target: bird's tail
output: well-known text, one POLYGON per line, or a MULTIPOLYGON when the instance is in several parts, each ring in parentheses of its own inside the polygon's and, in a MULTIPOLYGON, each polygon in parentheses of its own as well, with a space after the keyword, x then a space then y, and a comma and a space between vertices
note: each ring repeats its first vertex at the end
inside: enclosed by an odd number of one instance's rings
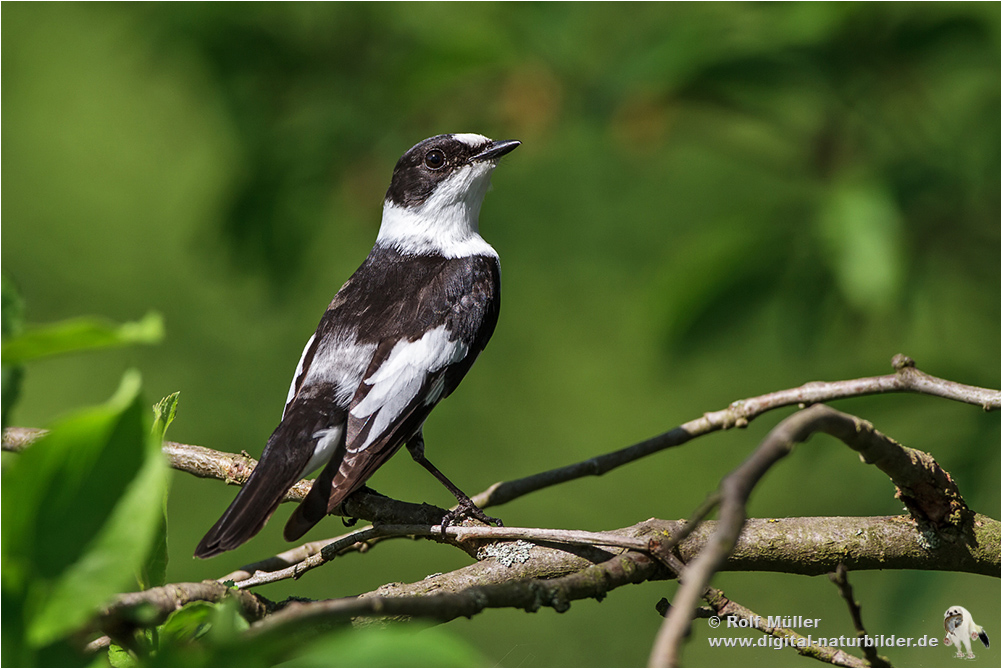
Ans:
POLYGON ((328 514, 328 501, 331 495, 333 475, 337 470, 337 460, 335 457, 335 463, 326 465, 304 500, 294 511, 290 517, 284 529, 284 539, 290 542, 295 541, 301 537, 328 514))
POLYGON ((275 511, 289 489, 300 478, 302 465, 282 456, 280 448, 276 448, 279 430, 275 431, 269 440, 260 461, 243 487, 228 508, 203 538, 196 548, 195 557, 208 558, 236 548, 257 534, 275 511))

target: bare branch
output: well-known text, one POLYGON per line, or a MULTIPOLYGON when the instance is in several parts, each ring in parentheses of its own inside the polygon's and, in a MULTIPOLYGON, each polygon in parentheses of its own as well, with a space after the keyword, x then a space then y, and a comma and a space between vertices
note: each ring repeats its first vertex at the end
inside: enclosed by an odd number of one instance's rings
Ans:
MULTIPOLYGON (((414 583, 390 583, 358 598, 289 604, 276 613, 278 606, 245 590, 234 590, 214 581, 175 584, 120 596, 102 611, 97 628, 123 635, 138 627, 160 624, 173 610, 191 601, 219 601, 230 592, 237 595, 248 620, 260 620, 259 633, 330 624, 359 616, 409 616, 445 620, 490 608, 511 606, 533 610, 547 605, 564 611, 573 599, 600 598, 612 589, 631 583, 674 578, 672 571, 639 551, 568 545, 536 544, 529 546, 521 560, 484 559, 452 572, 432 576, 414 583), (135 615, 147 601, 156 613, 151 619, 135 615)), ((983 516, 975 517, 975 536, 970 546, 951 542, 931 551, 911 518, 901 517, 749 519, 732 553, 721 569, 740 571, 773 571, 810 575, 828 574, 842 561, 852 569, 934 569, 1000 575, 999 522, 983 516)), ((652 519, 614 532, 619 538, 654 547, 682 529, 684 522, 652 519)), ((680 560, 690 562, 703 552, 719 523, 710 520, 700 526, 676 548, 680 560)))
POLYGON ((518 608, 534 612, 544 605, 565 612, 571 601, 591 597, 600 597, 610 590, 623 585, 645 581, 661 569, 658 563, 645 555, 631 551, 596 564, 591 564, 569 575, 547 579, 513 579, 508 575, 502 583, 471 586, 454 592, 423 593, 419 596, 387 596, 378 591, 358 597, 314 602, 293 602, 278 612, 254 624, 251 629, 253 635, 283 634, 306 627, 323 627, 362 616, 402 618, 420 617, 444 622, 460 617, 470 617, 488 608, 518 608))
MULTIPOLYGON (((732 571, 770 571, 806 575, 828 574, 843 560, 854 570, 885 569, 945 570, 998 576, 1000 572, 998 535, 999 522, 981 515, 975 517, 973 538, 970 543, 946 542, 932 552, 926 537, 909 517, 828 517, 749 519, 724 569, 732 571)), ((414 535, 401 534, 384 536, 368 534, 370 527, 330 539, 314 541, 219 578, 219 582, 232 581, 241 588, 300 576, 307 571, 351 551, 364 552, 372 542, 414 535)), ((646 542, 657 540, 661 545, 651 547, 663 563, 678 542, 683 561, 694 559, 718 526, 716 522, 699 523, 689 540, 676 542, 678 535, 690 522, 651 519, 639 525, 600 534, 625 537, 624 546, 634 535, 646 542)), ((487 533, 517 528, 476 528, 487 533)), ((573 566, 561 564, 556 568, 564 574, 573 566)), ((471 555, 477 552, 469 546, 459 545, 471 555)), ((673 570, 679 563, 669 559, 667 565, 673 570)), ((434 530, 427 537, 436 538, 434 530)))
POLYGON ((783 390, 734 402, 725 409, 709 413, 664 433, 628 447, 576 463, 507 482, 497 483, 471 499, 482 508, 499 505, 537 490, 587 476, 600 476, 611 470, 665 449, 682 445, 691 439, 721 430, 746 427, 751 420, 771 410, 789 406, 806 406, 834 400, 876 394, 910 392, 932 395, 979 406, 986 410, 999 410, 1002 399, 1000 391, 961 384, 931 376, 917 369, 910 358, 899 353, 891 360, 896 372, 890 375, 832 382, 811 382, 797 388, 783 390))
POLYGON ((868 635, 862 621, 860 604, 855 600, 852 588, 848 581, 846 567, 840 563, 836 570, 828 575, 831 581, 836 585, 841 595, 847 604, 852 622, 857 632, 857 637, 860 641, 859 645, 863 650, 866 659, 870 667, 887 667, 891 666, 887 659, 880 656, 873 645, 865 643, 868 635))

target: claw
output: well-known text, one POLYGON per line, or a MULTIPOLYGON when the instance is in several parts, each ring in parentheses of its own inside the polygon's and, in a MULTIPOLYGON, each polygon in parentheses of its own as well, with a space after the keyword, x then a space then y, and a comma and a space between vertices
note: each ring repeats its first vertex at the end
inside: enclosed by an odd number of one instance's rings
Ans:
POLYGON ((503 522, 498 518, 486 515, 482 510, 471 501, 467 500, 468 503, 460 502, 456 509, 451 510, 444 515, 440 524, 442 533, 444 536, 446 528, 454 522, 466 517, 480 521, 487 525, 494 525, 498 527, 504 527, 503 522))

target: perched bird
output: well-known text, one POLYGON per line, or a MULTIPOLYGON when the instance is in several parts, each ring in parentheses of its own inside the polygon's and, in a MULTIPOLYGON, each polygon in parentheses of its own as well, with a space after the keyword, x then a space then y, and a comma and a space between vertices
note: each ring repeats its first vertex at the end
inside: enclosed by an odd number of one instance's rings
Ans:
POLYGON ((954 645, 956 649, 955 657, 960 658, 965 657, 962 647, 966 648, 966 659, 975 659, 971 646, 971 640, 979 639, 985 647, 989 648, 989 637, 982 627, 974 622, 973 617, 967 609, 961 606, 952 606, 944 613, 944 627, 947 633, 944 640, 946 645, 954 645))
POLYGON ((195 557, 207 558, 237 547, 260 531, 292 485, 318 467, 325 466, 307 496, 290 518, 283 534, 289 542, 299 538, 358 489, 405 443, 413 458, 446 485, 460 501, 458 511, 443 518, 443 525, 464 514, 495 523, 424 457, 423 424, 436 404, 455 390, 489 340, 497 324, 500 302, 500 268, 497 252, 478 234, 479 211, 498 160, 521 144, 516 140, 494 141, 478 134, 436 135, 413 146, 397 161, 385 199, 380 229, 372 252, 334 297, 304 349, 290 387, 281 422, 269 438, 258 465, 227 510, 196 547, 195 557))

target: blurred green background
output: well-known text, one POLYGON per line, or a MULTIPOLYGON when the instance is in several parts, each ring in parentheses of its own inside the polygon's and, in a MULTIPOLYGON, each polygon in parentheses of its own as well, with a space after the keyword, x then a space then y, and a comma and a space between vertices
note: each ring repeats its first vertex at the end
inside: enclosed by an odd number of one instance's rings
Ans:
MULTIPOLYGON (((42 426, 73 407, 105 400, 129 365, 142 369, 149 402, 180 389, 181 406, 168 438, 256 456, 279 419, 292 371, 327 302, 371 248, 393 164, 415 142, 440 132, 475 132, 524 142, 496 171, 480 228, 502 257, 505 296, 498 332, 459 391, 435 411, 426 428, 429 457, 467 492, 628 445, 741 398, 804 383, 889 373, 891 355, 903 351, 931 374, 981 386, 1000 387, 1000 88, 998 4, 4 4, 2 52, 3 273, 17 282, 35 323, 89 313, 130 321, 155 308, 166 316, 167 340, 160 346, 61 358, 30 365, 12 424, 42 426)), ((714 435, 604 476, 546 490, 494 510, 510 525, 604 530, 650 518, 684 518, 784 414, 761 417, 748 430, 714 435)), ((603 602, 576 602, 568 613, 496 611, 446 625, 498 666, 644 664, 660 621, 653 607, 675 584, 647 584, 615 591, 603 602)), ((922 396, 885 396, 838 402, 905 444, 931 452, 956 479, 972 509, 1000 518, 999 417, 971 407, 922 396)), ((753 516, 898 514, 891 483, 840 444, 819 436, 766 476, 750 503, 753 516)), ((925 572, 851 573, 871 634, 942 637, 942 612, 953 603, 966 606, 991 635, 1001 632, 998 579, 925 572)), ((279 535, 289 506, 249 545, 206 563, 191 559, 193 547, 233 497, 234 488, 177 474, 169 501, 170 581, 202 580, 287 548, 279 535)), ((260 592, 273 599, 346 595, 463 566, 459 552, 425 542, 396 542, 260 592)), ((762 614, 819 617, 825 634, 852 633, 844 605, 826 578, 724 573, 716 582, 731 597, 762 614)), ((403 454, 378 471, 372 487, 400 499, 449 504, 448 492, 403 454)), ((690 665, 814 665, 789 652, 708 649, 706 627, 698 623, 683 658, 690 665)), ((897 665, 942 665, 954 651, 943 648, 888 652, 897 665)), ((336 536, 343 526, 331 518, 308 537, 336 536)), ((998 665, 995 646, 974 662, 998 665)))

